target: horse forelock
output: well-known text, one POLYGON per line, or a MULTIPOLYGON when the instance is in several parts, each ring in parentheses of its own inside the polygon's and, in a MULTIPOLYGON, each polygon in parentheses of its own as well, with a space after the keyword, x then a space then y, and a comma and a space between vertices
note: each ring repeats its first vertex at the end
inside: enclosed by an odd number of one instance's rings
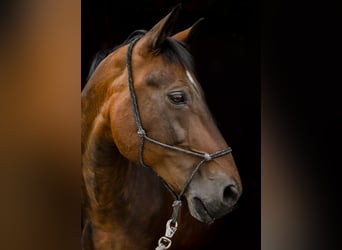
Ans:
POLYGON ((168 62, 182 65, 184 68, 190 71, 194 71, 194 64, 192 55, 189 52, 181 43, 174 39, 170 37, 168 37, 165 42, 165 44, 162 50, 162 53, 164 57, 168 62))
MULTIPOLYGON (((181 67, 184 73, 186 78, 185 82, 196 92, 201 96, 203 96, 203 91, 200 85, 196 79, 196 74, 194 62, 192 56, 186 47, 180 42, 169 36, 164 42, 163 46, 162 46, 155 55, 152 51, 152 56, 159 56, 163 58, 165 63, 175 65, 181 67)), ((153 77, 154 75, 157 73, 153 73, 153 77)), ((148 58, 143 58, 146 59, 148 58)), ((152 77, 147 77, 150 78, 152 77)))

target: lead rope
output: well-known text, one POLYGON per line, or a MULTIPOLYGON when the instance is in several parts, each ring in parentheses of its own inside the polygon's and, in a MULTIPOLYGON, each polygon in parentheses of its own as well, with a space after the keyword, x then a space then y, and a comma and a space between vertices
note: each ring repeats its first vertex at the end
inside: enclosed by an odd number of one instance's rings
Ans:
POLYGON ((158 175, 160 179, 163 184, 172 195, 175 200, 172 205, 173 210, 171 217, 166 224, 166 228, 164 236, 160 237, 158 241, 158 245, 154 250, 164 250, 170 248, 172 242, 172 238, 178 228, 178 224, 177 220, 178 218, 179 210, 182 204, 182 199, 185 192, 194 176, 200 168, 204 163, 214 159, 228 154, 232 152, 232 149, 229 147, 211 154, 207 153, 203 153, 185 149, 160 142, 147 136, 145 130, 143 129, 140 117, 135 93, 133 84, 132 63, 131 65, 132 51, 135 43, 139 40, 140 36, 133 39, 130 43, 128 48, 126 60, 128 75, 128 80, 130 93, 135 121, 138 130, 137 133, 140 139, 139 154, 139 159, 142 166, 147 167, 143 159, 143 152, 144 144, 145 140, 163 147, 180 152, 202 158, 186 181, 180 193, 178 194, 169 186, 165 180, 158 175))

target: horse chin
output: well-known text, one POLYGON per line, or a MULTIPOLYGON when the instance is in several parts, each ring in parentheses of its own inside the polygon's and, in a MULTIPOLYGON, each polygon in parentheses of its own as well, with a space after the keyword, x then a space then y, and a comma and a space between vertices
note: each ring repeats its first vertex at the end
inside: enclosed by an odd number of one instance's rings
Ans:
POLYGON ((194 218, 201 222, 208 224, 212 224, 215 220, 215 218, 211 215, 210 214, 205 205, 199 198, 195 197, 190 200, 188 200, 188 205, 190 213, 194 218))

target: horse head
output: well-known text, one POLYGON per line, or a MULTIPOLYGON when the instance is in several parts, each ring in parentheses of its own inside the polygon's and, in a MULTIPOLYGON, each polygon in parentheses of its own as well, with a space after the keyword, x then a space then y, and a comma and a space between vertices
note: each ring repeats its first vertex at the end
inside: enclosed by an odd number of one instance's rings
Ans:
POLYGON ((219 130, 206 103, 204 93, 196 77, 192 60, 187 48, 193 40, 201 20, 197 22, 189 28, 172 35, 172 30, 181 7, 176 7, 172 11, 149 30, 135 40, 135 45, 129 44, 121 47, 111 53, 101 64, 92 76, 98 82, 107 83, 109 87, 107 92, 103 94, 107 100, 104 106, 103 119, 109 119, 110 133, 117 148, 123 156, 132 162, 150 167, 177 194, 181 193, 186 199, 190 213, 193 217, 202 222, 210 223, 231 211, 236 204, 242 192, 242 186, 239 174, 232 155, 227 149, 228 145, 219 130), (102 78, 104 71, 107 78, 102 78), (129 88, 131 78, 132 89, 129 88))

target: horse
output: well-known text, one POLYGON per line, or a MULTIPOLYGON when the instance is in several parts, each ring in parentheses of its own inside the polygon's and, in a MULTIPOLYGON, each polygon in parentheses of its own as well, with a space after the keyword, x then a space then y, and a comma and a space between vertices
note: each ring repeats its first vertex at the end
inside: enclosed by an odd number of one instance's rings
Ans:
POLYGON ((203 19, 202 17, 190 27, 172 35, 172 31, 181 8, 179 4, 149 30, 137 30, 120 45, 102 55, 93 65, 86 84, 81 93, 82 123, 81 149, 82 153, 82 249, 87 250, 112 249, 116 250, 187 249, 200 248, 211 225, 218 219, 229 213, 234 209, 242 193, 242 183, 230 148, 219 130, 205 100, 205 94, 197 79, 193 59, 189 49, 203 19))

